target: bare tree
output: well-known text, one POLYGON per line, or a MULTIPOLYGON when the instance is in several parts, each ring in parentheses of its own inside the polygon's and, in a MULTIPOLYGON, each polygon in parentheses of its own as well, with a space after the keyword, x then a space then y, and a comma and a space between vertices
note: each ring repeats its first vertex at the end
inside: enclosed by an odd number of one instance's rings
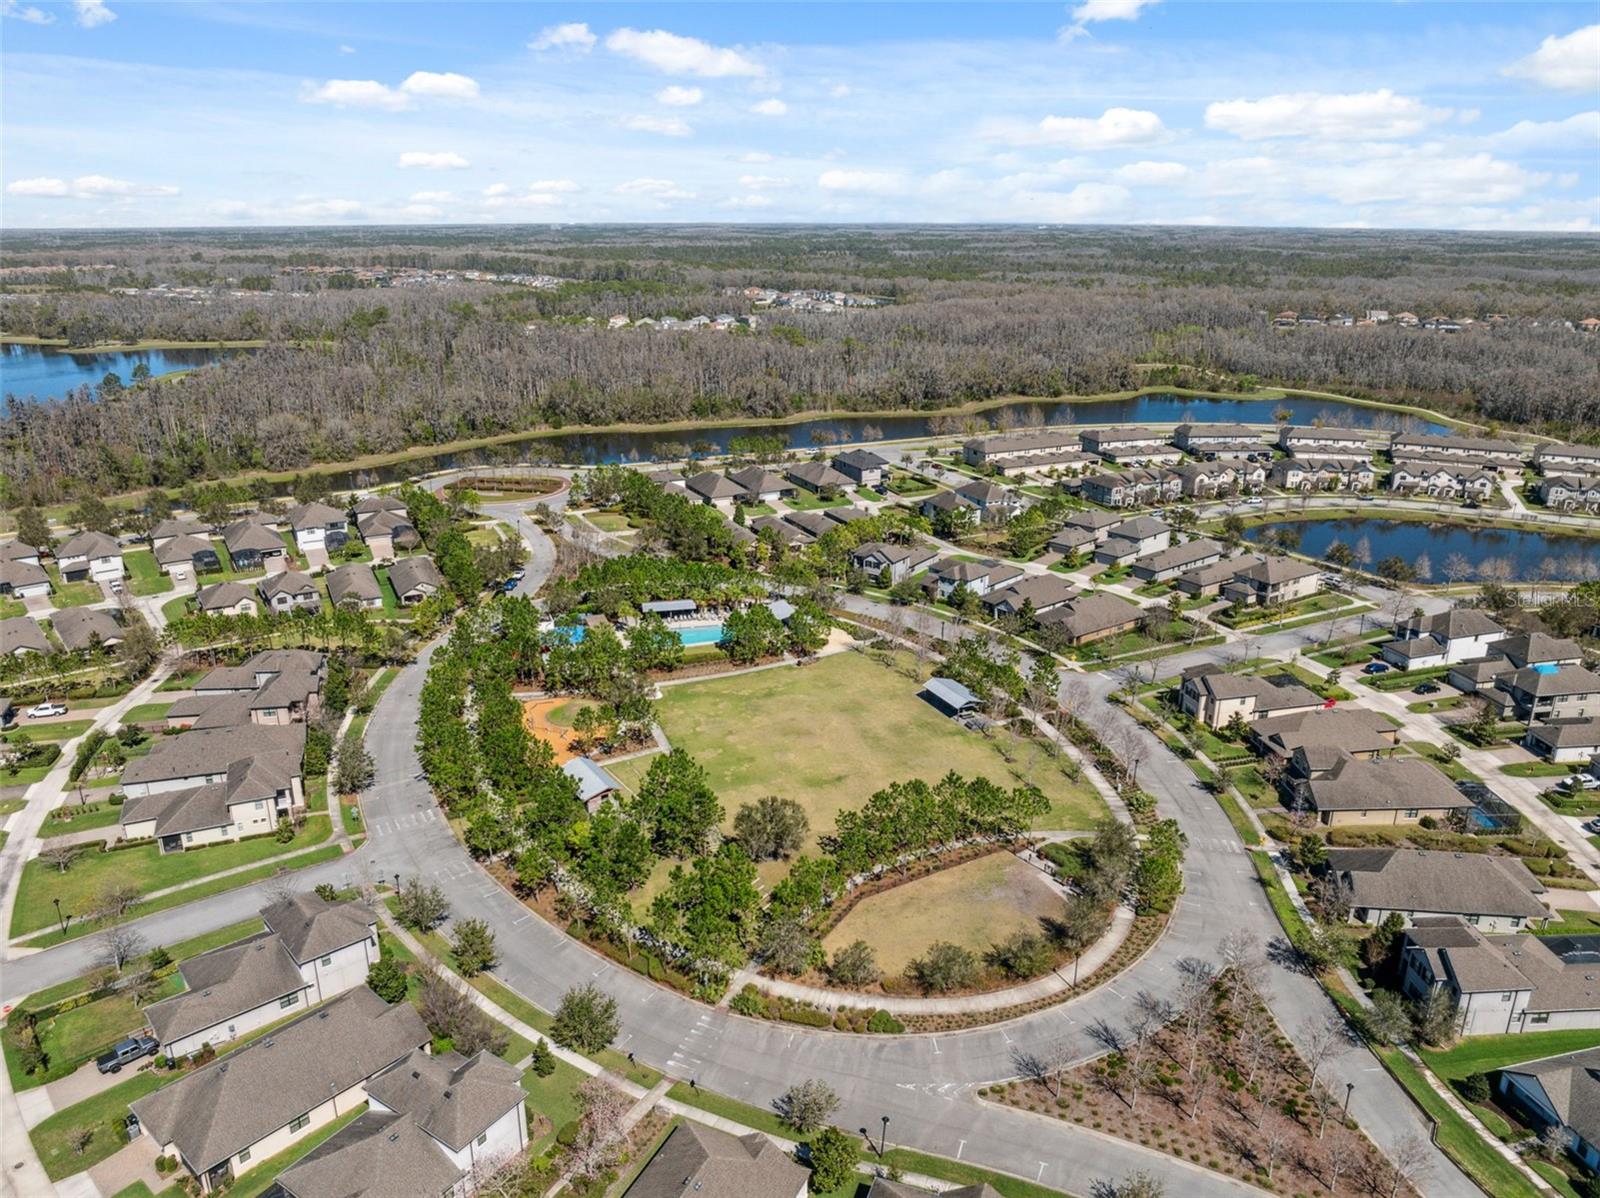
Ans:
POLYGON ((1396 1198, 1403 1187, 1410 1186, 1420 1190, 1431 1169, 1432 1151, 1428 1143, 1416 1135, 1407 1135, 1385 1156, 1385 1165, 1388 1176, 1390 1198, 1396 1198))
POLYGON ((1190 1079, 1194 1078, 1202 1047, 1212 1027, 1215 1012, 1213 987, 1216 977, 1216 969, 1211 963, 1197 958, 1182 958, 1176 965, 1182 976, 1176 1002, 1178 1024, 1187 1055, 1186 1071, 1190 1079))
POLYGON ((1349 1046, 1349 1037, 1345 1026, 1337 1016, 1329 1014, 1323 1018, 1309 1017, 1302 1023, 1300 1031, 1300 1047, 1310 1073, 1308 1083, 1310 1089, 1315 1090, 1322 1070, 1325 1065, 1349 1046))
POLYGON ((145 939, 136 929, 126 924, 113 924, 97 934, 95 941, 95 960, 97 964, 114 970, 120 974, 129 962, 143 953, 147 946, 145 939))
POLYGON ((524 1191, 524 1177, 529 1159, 524 1152, 516 1154, 495 1154, 475 1161, 463 1181, 465 1198, 520 1198, 524 1191))
POLYGON ((1192 1121, 1197 1119, 1206 1099, 1215 1088, 1218 1080, 1217 1075, 1213 1069, 1207 1067, 1192 1075, 1189 1085, 1189 1091, 1192 1105, 1188 1118, 1192 1121))
POLYGON ((1339 1178, 1358 1162, 1362 1154, 1359 1146, 1348 1133, 1341 1133, 1325 1146, 1322 1154, 1326 1183, 1330 1192, 1336 1191, 1339 1178))
POLYGON ((1442 573, 1448 584, 1453 587, 1471 578, 1473 573, 1472 563, 1461 553, 1451 553, 1443 560, 1442 573))
POLYGON ((63 873, 67 872, 83 852, 83 846, 76 844, 65 844, 58 841, 46 841, 38 856, 41 861, 63 873))
POLYGON ((98 893, 93 910, 96 917, 105 921, 120 920, 142 901, 142 893, 133 886, 114 882, 109 882, 98 893))
POLYGON ((1263 1160, 1267 1181, 1271 1181, 1276 1162, 1285 1145, 1291 1139, 1292 1129, 1285 1118, 1272 1108, 1264 1108, 1264 1113, 1259 1128, 1262 1138, 1263 1160))
POLYGON ((1252 1086, 1261 1065, 1275 1044, 1278 1033, 1277 1028, 1270 1015, 1262 1007, 1252 1006, 1243 1019, 1240 1031, 1239 1045, 1246 1071, 1246 1086, 1252 1086))
POLYGON ((1017 1048, 1013 1049, 1013 1061, 1020 1074, 1049 1088, 1053 1097, 1059 1097, 1064 1076, 1073 1063, 1074 1055, 1069 1042, 1061 1039, 1036 1052, 1017 1048))
POLYGON ((1233 929, 1227 933, 1219 943, 1218 954, 1234 996, 1253 1000, 1259 995, 1266 968, 1266 959, 1259 940, 1254 933, 1243 929, 1233 929))

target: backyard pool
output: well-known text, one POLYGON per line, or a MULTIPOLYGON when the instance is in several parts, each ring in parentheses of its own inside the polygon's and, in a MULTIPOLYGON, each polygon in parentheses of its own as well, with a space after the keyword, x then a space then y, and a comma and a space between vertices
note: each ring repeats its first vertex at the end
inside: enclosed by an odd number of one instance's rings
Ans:
POLYGON ((693 646, 719 643, 722 638, 722 626, 719 624, 688 627, 675 630, 681 642, 686 646, 693 646))

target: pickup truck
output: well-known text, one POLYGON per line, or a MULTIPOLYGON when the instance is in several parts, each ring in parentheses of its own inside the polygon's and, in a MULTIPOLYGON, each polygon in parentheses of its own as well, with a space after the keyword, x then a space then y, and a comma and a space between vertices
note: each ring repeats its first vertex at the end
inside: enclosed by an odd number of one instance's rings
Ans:
POLYGON ((159 1043, 153 1036, 139 1035, 120 1040, 107 1052, 96 1059, 97 1068, 101 1074, 114 1074, 120 1072, 123 1066, 155 1054, 159 1048, 159 1043))

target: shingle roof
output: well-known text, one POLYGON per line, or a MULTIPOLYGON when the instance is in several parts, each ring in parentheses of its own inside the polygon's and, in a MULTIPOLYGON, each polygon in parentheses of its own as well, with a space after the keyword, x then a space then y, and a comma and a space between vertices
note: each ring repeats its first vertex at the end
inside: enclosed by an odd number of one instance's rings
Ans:
POLYGON ((1218 557, 1225 552, 1224 547, 1205 538, 1157 551, 1137 560, 1134 564, 1136 570, 1143 569, 1153 572, 1159 572, 1186 567, 1210 558, 1218 557))
POLYGON ((1222 672, 1207 672, 1193 676, 1192 684, 1213 699, 1223 701, 1249 697, 1255 697, 1257 712, 1304 707, 1321 707, 1325 700, 1299 683, 1280 684, 1263 677, 1222 672))
POLYGON ((957 493, 979 504, 1003 503, 1011 499, 1011 493, 1005 488, 985 479, 978 479, 965 484, 957 489, 957 493))
POLYGON ((364 497, 352 506, 351 511, 356 514, 387 512, 405 513, 408 509, 405 501, 395 494, 373 494, 364 497))
POLYGON ((1396 729, 1377 712, 1355 707, 1339 707, 1276 717, 1261 721, 1254 726, 1253 733, 1277 752, 1287 755, 1302 747, 1341 747, 1355 753, 1378 751, 1395 745, 1396 729))
POLYGON ((1269 585, 1295 580, 1321 572, 1321 568, 1313 564, 1282 556, 1273 555, 1264 558, 1238 571, 1235 577, 1269 585))
POLYGON ((1529 737, 1554 749, 1569 748, 1600 747, 1600 716, 1587 718, 1554 720, 1535 724, 1527 730, 1529 737))
POLYGON ((59 609, 52 614, 51 623, 55 633, 68 651, 88 648, 97 636, 102 644, 108 645, 123 640, 124 630, 110 611, 103 609, 76 607, 59 609))
POLYGON ((810 1172, 790 1159, 788 1155, 759 1133, 739 1137, 691 1122, 680 1123, 626 1191, 625 1198, 793 1198, 807 1187, 810 1172))
POLYGON ((365 986, 361 985, 303 1017, 130 1104, 134 1112, 159 1144, 175 1144, 193 1170, 200 1174, 324 1102, 331 1093, 339 1093, 367 1079, 431 1039, 415 1009, 405 1002, 391 1007, 365 986))
POLYGON ((425 555, 399 558, 389 568, 389 579, 397 595, 403 595, 425 585, 440 589, 444 586, 444 580, 432 558, 425 555))
POLYGON ((1079 596, 1064 606, 1046 613, 1040 617, 1041 623, 1061 627, 1069 637, 1079 638, 1123 626, 1141 618, 1141 609, 1136 605, 1109 593, 1097 592, 1079 596))
POLYGON ((0 584, 13 589, 36 586, 42 583, 50 585, 49 575, 42 565, 20 559, 0 560, 0 584))
POLYGON ((366 601, 381 599, 381 591, 375 574, 371 566, 364 562, 344 564, 328 572, 325 577, 330 600, 335 606, 339 606, 347 599, 366 601))
POLYGON ((191 562, 197 557, 208 553, 218 557, 216 547, 212 541, 199 535, 182 534, 176 536, 154 549, 154 557, 162 565, 186 564, 191 562))
POLYGON ((1396 848, 1328 849, 1328 869, 1348 883, 1352 906, 1374 909, 1543 919, 1551 913, 1537 897, 1546 889, 1518 858, 1485 853, 1458 853, 1396 848))
POLYGON ((1514 663, 1576 662, 1582 659, 1582 648, 1576 641, 1555 637, 1543 632, 1531 632, 1510 637, 1490 644, 1489 650, 1509 658, 1514 663))
POLYGON ((1519 670, 1509 680, 1510 688, 1537 697, 1556 697, 1570 695, 1600 693, 1600 677, 1580 666, 1567 664, 1553 670, 1544 670, 1530 665, 1519 670))
POLYGON ((81 556, 90 558, 112 556, 120 556, 122 551, 120 544, 115 538, 105 533, 92 530, 85 530, 73 536, 55 550, 57 560, 81 556))
POLYGON ((1157 518, 1149 516, 1139 516, 1124 520, 1110 529, 1109 536, 1130 540, 1141 540, 1171 532, 1170 526, 1157 518))
POLYGON ((805 483, 813 487, 834 487, 843 488, 849 486, 851 480, 828 464, 823 462, 807 462, 790 467, 786 472, 789 478, 805 483))
POLYGON ((39 558, 41 552, 36 548, 17 539, 11 539, 0 544, 0 562, 5 562, 39 558))
POLYGON ((1475 805, 1457 790, 1449 778, 1428 762, 1414 759, 1363 760, 1338 748, 1339 758, 1325 775, 1306 784, 1312 802, 1318 811, 1359 810, 1432 810, 1467 808, 1475 805))
POLYGON ((297 506, 289 511, 286 518, 292 530, 299 531, 311 528, 345 523, 347 519, 346 514, 319 500, 297 506))
POLYGON ((304 725, 252 725, 238 728, 188 732, 176 737, 158 738, 150 753, 131 762, 122 774, 124 785, 177 779, 223 773, 235 762, 250 757, 259 759, 286 783, 299 774, 305 734, 304 725))
POLYGON ((196 519, 171 517, 160 521, 151 531, 150 536, 151 540, 187 536, 204 537, 209 530, 196 519))
POLYGON ((278 1176, 277 1185, 292 1198, 436 1198, 449 1191, 462 1174, 410 1116, 368 1110, 278 1176))
POLYGON ((288 570, 268 575, 259 582, 258 588, 265 598, 270 600, 272 596, 279 594, 299 596, 309 593, 319 594, 314 582, 308 574, 298 571, 288 570))
POLYGON ((45 654, 54 653, 56 649, 49 641, 40 625, 25 615, 0 620, 0 652, 8 656, 26 649, 45 654))
POLYGON ((285 550, 284 541, 276 531, 253 519, 242 519, 227 526, 222 533, 225 546, 231 554, 248 550, 260 551, 285 550))
POLYGON ((788 491, 793 490, 793 485, 782 478, 763 468, 753 466, 731 472, 727 477, 750 495, 788 491))
POLYGON ((1503 1068, 1501 1073, 1535 1079, 1564 1125, 1573 1130, 1589 1144, 1600 1142, 1600 1048, 1591 1048, 1576 1052, 1503 1068))
POLYGON ((236 1016, 300 990, 307 986, 298 966, 275 933, 263 932, 185 960, 178 968, 186 984, 185 991, 144 1008, 144 1013, 159 1040, 164 1044, 207 1029, 236 1016))
POLYGON ((267 927, 279 935, 295 961, 303 964, 371 937, 375 916, 369 907, 354 901, 329 902, 310 892, 303 892, 261 910, 260 914, 267 927))
POLYGON ((201 610, 205 611, 234 606, 244 600, 256 598, 255 592, 246 585, 233 581, 225 581, 202 587, 196 594, 196 600, 201 610))
POLYGON ((998 607, 1004 602, 1020 608, 1025 601, 1030 601, 1036 610, 1056 605, 1069 600, 1076 594, 1078 589, 1061 575, 1053 573, 1029 575, 990 592, 981 597, 981 603, 988 607, 998 607))
POLYGON ((519 1084, 520 1070, 483 1051, 469 1059, 454 1051, 433 1057, 418 1049, 372 1080, 367 1089, 369 1096, 391 1109, 412 1116, 420 1128, 455 1151, 463 1149, 509 1110, 515 1109, 526 1097, 519 1084))
POLYGON ((819 537, 839 527, 837 523, 831 520, 819 511, 793 511, 785 514, 783 518, 786 522, 804 531, 814 537, 819 537))
POLYGON ((1487 636, 1503 632, 1501 626, 1482 610, 1474 608, 1456 607, 1423 620, 1417 630, 1435 637, 1453 639, 1487 636))
POLYGON ((886 459, 873 452, 862 449, 854 449, 836 455, 832 460, 836 463, 843 463, 860 470, 871 469, 882 469, 889 464, 886 459))
POLYGON ((735 498, 744 494, 744 489, 740 485, 721 474, 713 471, 705 471, 690 478, 685 482, 688 489, 696 494, 708 499, 727 498, 735 498))

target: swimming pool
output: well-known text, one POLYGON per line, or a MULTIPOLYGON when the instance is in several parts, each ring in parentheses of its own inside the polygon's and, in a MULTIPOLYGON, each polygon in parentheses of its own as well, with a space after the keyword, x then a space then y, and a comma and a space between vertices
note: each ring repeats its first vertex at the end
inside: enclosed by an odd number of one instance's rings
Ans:
POLYGON ((722 627, 720 623, 713 625, 705 625, 676 629, 677 634, 682 644, 690 646, 720 643, 722 636, 722 627))

